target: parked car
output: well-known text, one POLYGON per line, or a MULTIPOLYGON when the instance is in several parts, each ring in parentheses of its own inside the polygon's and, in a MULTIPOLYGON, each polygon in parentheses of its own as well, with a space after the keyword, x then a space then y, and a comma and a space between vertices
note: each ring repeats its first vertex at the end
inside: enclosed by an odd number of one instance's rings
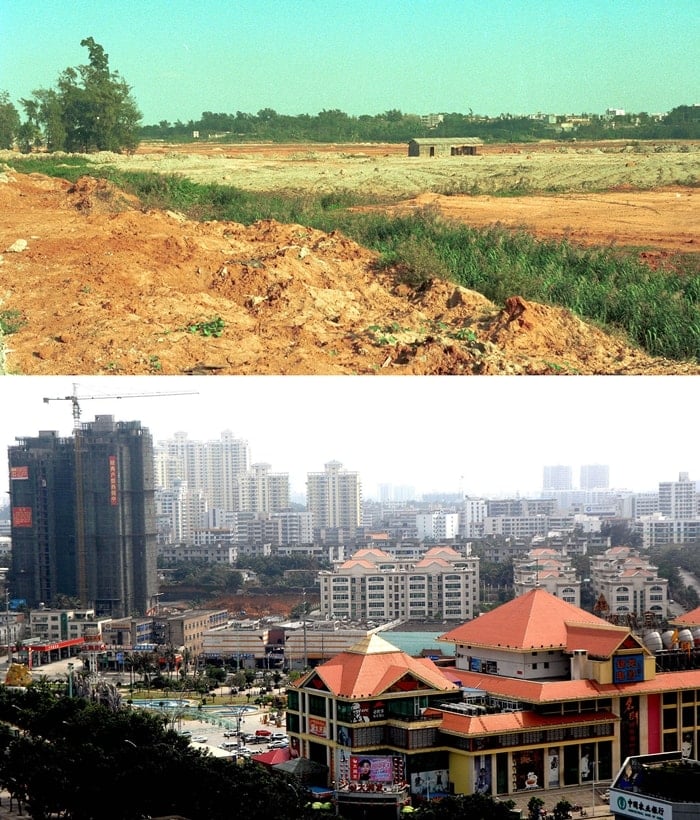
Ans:
POLYGON ((255 733, 256 736, 262 738, 269 738, 272 734, 273 733, 269 730, 265 729, 258 729, 255 733))
POLYGON ((200 743, 204 744, 208 742, 208 737, 203 735, 196 735, 191 737, 192 742, 200 743))
POLYGON ((184 737, 188 737, 188 738, 192 736, 192 732, 188 730, 184 730, 179 733, 179 734, 184 737))
POLYGON ((228 751, 232 751, 236 749, 238 745, 236 741, 227 740, 220 743, 220 748, 228 751))
POLYGON ((274 741, 267 744, 268 750, 279 749, 284 749, 289 747, 289 743, 287 739, 283 741, 281 740, 279 741, 274 741))
POLYGON ((238 733, 234 730, 225 730, 223 733, 223 737, 226 738, 232 738, 237 737, 238 733))
POLYGON ((273 732, 270 736, 270 741, 279 741, 288 740, 286 733, 280 732, 273 732))

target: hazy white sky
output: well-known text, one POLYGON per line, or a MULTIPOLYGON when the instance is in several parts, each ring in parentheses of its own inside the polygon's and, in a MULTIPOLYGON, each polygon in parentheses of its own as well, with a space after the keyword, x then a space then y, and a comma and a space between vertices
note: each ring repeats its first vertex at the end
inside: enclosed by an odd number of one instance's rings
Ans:
POLYGON ((83 421, 92 421, 96 414, 112 414, 119 420, 139 420, 151 430, 155 441, 185 430, 195 440, 215 439, 226 429, 249 441, 252 461, 270 463, 274 472, 289 472, 294 492, 304 492, 306 473, 323 470, 326 461, 340 460, 346 469, 360 472, 365 497, 373 497, 380 482, 415 486, 418 492, 463 490, 467 493, 535 493, 541 489, 543 465, 572 464, 576 486, 580 464, 610 464, 610 485, 640 491, 657 489, 658 481, 675 480, 682 470, 700 479, 698 439, 695 420, 698 388, 697 377, 408 377, 404 376, 278 377, 117 377, 9 377, 0 378, 0 488, 5 500, 8 486, 7 448, 18 437, 36 435, 39 430, 57 430, 64 436, 72 431, 71 400, 43 401, 43 397, 70 397, 76 384, 78 397, 102 396, 80 402, 83 421), (129 397, 129 393, 162 393, 195 390, 196 395, 129 397))
POLYGON ((698 102, 700 22, 699 0, 437 0, 115 0, 0 0, 0 90, 6 90, 16 105, 38 88, 54 88, 61 71, 90 61, 80 41, 91 36, 107 51, 110 66, 126 80, 147 124, 167 121, 199 119, 203 111, 255 113, 269 107, 282 114, 313 114, 337 108, 351 115, 374 114, 397 108, 406 113, 456 112, 495 115, 502 113, 602 113, 609 107, 652 113, 698 102))

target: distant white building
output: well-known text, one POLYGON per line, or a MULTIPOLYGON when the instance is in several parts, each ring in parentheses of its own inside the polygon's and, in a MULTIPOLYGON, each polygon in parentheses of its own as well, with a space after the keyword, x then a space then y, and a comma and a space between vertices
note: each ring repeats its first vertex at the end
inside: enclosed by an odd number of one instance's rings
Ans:
POLYGON ((690 480, 688 472, 680 472, 678 482, 659 482, 659 510, 662 515, 672 519, 693 519, 698 517, 698 497, 695 482, 690 480))
POLYGON ((459 530, 459 514, 439 511, 428 513, 421 513, 416 515, 416 527, 417 535, 419 540, 430 540, 434 541, 441 540, 451 540, 457 537, 459 530))

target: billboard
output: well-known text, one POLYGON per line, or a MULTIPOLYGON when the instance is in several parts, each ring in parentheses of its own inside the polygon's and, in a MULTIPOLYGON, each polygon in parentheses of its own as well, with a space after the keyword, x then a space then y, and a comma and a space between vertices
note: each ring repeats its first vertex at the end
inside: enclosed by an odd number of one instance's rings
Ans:
POLYGON ((21 466, 15 466, 10 468, 10 480, 28 480, 29 476, 29 469, 28 465, 23 465, 21 466))
POLYGON ((394 760, 393 756, 350 756, 350 778, 352 781, 390 783, 394 782, 394 760))

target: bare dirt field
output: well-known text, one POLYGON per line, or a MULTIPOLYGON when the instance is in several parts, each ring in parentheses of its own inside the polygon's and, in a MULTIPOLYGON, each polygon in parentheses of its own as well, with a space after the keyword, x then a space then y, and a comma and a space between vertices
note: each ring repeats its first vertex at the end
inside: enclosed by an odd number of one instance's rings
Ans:
MULTIPOLYGON (((515 293, 505 306, 495 306, 477 294, 438 281, 418 295, 372 267, 376 256, 342 236, 266 221, 247 227, 234 223, 194 223, 178 214, 143 210, 140 203, 89 177, 74 184, 36 174, 23 175, 15 156, 4 153, 5 173, 0 176, 0 311, 20 314, 23 327, 4 340, 4 371, 23 374, 253 374, 393 374, 698 373, 700 366, 652 359, 560 309, 525 302, 515 293)), ((360 190, 387 197, 387 208, 431 207, 475 226, 494 224, 525 228, 542 237, 566 237, 576 242, 632 247, 654 264, 678 252, 698 252, 697 188, 700 148, 697 144, 634 145, 622 142, 584 146, 485 146, 480 156, 427 160, 407 157, 405 146, 365 145, 340 146, 212 145, 184 147, 145 144, 134 156, 98 155, 92 160, 257 190, 333 192, 360 190), (520 190, 545 191, 547 195, 494 196, 516 184, 520 190)))

